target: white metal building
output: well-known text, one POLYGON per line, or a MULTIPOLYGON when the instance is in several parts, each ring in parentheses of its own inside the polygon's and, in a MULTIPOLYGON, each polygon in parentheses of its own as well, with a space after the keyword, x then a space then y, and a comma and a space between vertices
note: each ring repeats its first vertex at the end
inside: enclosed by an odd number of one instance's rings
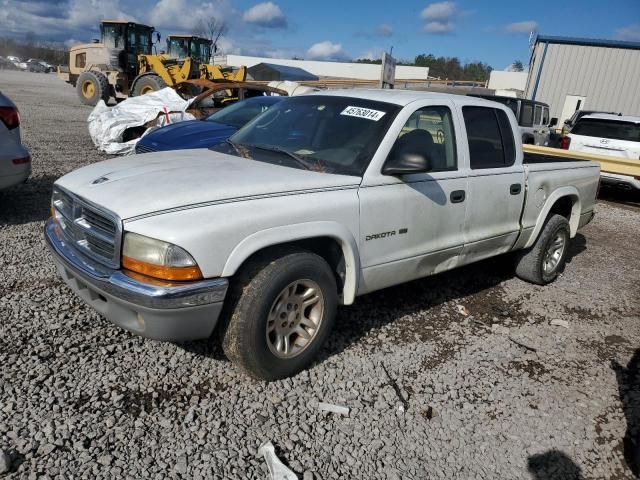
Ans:
POLYGON ((597 110, 620 113, 628 115, 640 115, 640 43, 550 36, 540 36, 536 38, 530 62, 530 69, 525 92, 525 98, 541 101, 550 105, 552 117, 558 117, 560 125, 577 110, 597 110))
POLYGON ((505 71, 491 70, 487 88, 499 91, 514 91, 514 96, 522 94, 525 90, 528 76, 528 72, 521 72, 505 71))
MULTIPOLYGON (((242 66, 251 67, 260 63, 267 63, 300 68, 316 76, 368 80, 379 80, 381 76, 381 65, 342 62, 324 61, 295 60, 235 55, 229 54, 224 57, 218 57, 214 58, 215 63, 236 67, 242 66)), ((398 65, 396 69, 396 79, 411 79, 428 80, 429 67, 402 66, 398 65)))

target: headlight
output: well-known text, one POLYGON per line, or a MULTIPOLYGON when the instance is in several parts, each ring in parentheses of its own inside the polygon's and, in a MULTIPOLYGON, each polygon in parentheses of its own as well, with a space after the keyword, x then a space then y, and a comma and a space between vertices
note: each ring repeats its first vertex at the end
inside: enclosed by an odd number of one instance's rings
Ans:
POLYGON ((124 237, 122 256, 122 266, 126 269, 156 278, 175 281, 193 280, 202 279, 202 273, 192 256, 182 248, 167 242, 154 239, 134 233, 128 232, 124 237))

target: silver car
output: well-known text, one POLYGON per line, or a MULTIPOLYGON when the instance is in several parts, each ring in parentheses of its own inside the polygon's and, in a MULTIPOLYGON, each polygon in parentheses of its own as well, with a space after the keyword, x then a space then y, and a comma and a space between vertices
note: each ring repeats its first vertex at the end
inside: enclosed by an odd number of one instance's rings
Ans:
POLYGON ((0 190, 22 183, 28 178, 31 172, 31 157, 28 150, 21 142, 20 119, 18 110, 14 103, 7 97, 0 92, 0 190))

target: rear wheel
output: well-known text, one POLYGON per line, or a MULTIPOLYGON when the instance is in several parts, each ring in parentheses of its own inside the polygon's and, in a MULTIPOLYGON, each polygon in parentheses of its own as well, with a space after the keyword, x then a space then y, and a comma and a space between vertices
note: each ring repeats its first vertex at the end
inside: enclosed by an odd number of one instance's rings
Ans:
POLYGON ((100 72, 90 71, 81 73, 76 83, 76 89, 81 101, 85 104, 95 106, 101 98, 106 104, 110 97, 110 87, 106 76, 100 72))
POLYGON ((159 76, 155 74, 147 74, 142 76, 135 80, 135 84, 132 91, 132 96, 138 96, 143 95, 157 91, 167 87, 167 85, 163 79, 159 76))
POLYGON ((312 362, 328 335, 333 324, 337 306, 337 289, 335 277, 328 264, 318 255, 299 249, 286 249, 277 254, 255 260, 245 267, 237 280, 230 299, 227 325, 223 333, 223 348, 227 357, 256 379, 273 380, 290 376, 300 371, 312 362))
POLYGON ((517 276, 526 281, 542 285, 552 282, 564 268, 570 237, 570 231, 569 224, 566 218, 557 214, 553 214, 547 220, 538 238, 532 247, 519 253, 517 260, 516 271, 517 276))

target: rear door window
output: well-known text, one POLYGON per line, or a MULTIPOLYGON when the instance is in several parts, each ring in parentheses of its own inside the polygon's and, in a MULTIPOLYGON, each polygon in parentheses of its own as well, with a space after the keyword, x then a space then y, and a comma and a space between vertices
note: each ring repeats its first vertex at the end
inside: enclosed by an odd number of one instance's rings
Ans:
POLYGON ((542 113, 542 106, 537 105, 535 107, 534 124, 537 125, 541 125, 542 113))
POLYGON ((612 120, 583 118, 578 121, 572 129, 571 133, 577 135, 603 138, 635 142, 640 142, 640 124, 631 122, 612 120))
POLYGON ((486 107, 466 106, 463 109, 463 116, 467 132, 471 169, 498 168, 512 166, 515 160, 515 143, 510 123, 504 111, 486 107))
POLYGON ((533 106, 531 103, 523 102, 521 110, 520 123, 521 126, 530 127, 533 125, 533 106))

